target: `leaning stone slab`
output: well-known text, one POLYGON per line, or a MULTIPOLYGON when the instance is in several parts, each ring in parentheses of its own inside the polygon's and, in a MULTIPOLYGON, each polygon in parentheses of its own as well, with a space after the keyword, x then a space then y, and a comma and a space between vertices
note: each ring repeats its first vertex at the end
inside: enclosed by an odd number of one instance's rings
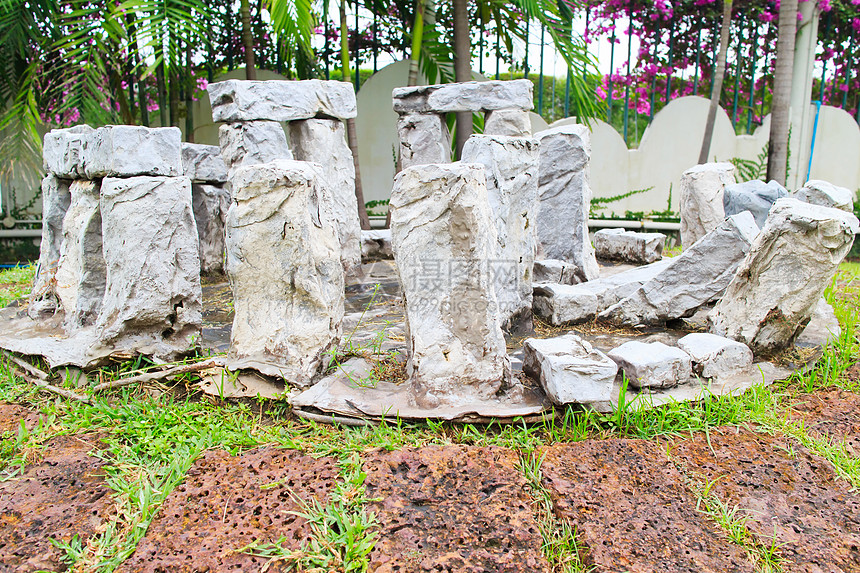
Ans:
POLYGON ((235 313, 227 364, 231 370, 251 368, 271 376, 282 376, 291 383, 306 387, 312 383, 323 366, 325 353, 336 347, 340 339, 344 309, 344 276, 334 214, 325 198, 327 181, 319 164, 288 160, 277 160, 270 163, 239 168, 233 178, 233 204, 228 212, 227 227, 227 272, 233 291, 235 313))
POLYGON ((537 248, 536 222, 538 203, 538 145, 536 140, 529 138, 480 135, 472 135, 464 145, 461 156, 464 163, 475 163, 484 165, 491 217, 495 226, 497 242, 494 255, 489 262, 504 329, 512 333, 532 330, 532 279, 534 259, 537 248))
POLYGON ((582 125, 568 125, 546 130, 536 134, 540 144, 539 204, 537 229, 540 251, 544 258, 559 259, 572 263, 577 266, 580 282, 593 280, 599 277, 599 269, 589 237, 587 224, 590 207, 591 193, 588 181, 588 171, 590 159, 590 133, 587 127, 582 125))
POLYGON ((391 201, 391 232, 396 264, 405 302, 408 352, 407 373, 415 392, 417 402, 424 407, 470 403, 491 398, 510 380, 511 373, 494 286, 487 264, 495 255, 497 248, 496 232, 488 202, 484 165, 457 163, 442 165, 417 165, 402 171, 396 176, 391 201))
POLYGON ((48 174, 41 183, 43 208, 42 236, 40 250, 40 255, 28 306, 28 315, 34 319, 44 313, 54 313, 58 307, 55 278, 58 268, 63 238, 63 221, 71 202, 71 195, 69 191, 69 182, 48 174))
POLYGON ((100 208, 100 186, 96 181, 80 180, 73 182, 70 186, 71 203, 63 222, 63 238, 60 257, 56 274, 56 292, 65 315, 65 329, 69 332, 94 323, 102 306, 102 301, 105 291, 106 277, 105 262, 103 254, 102 223, 100 208))
POLYGON ((682 245, 685 249, 692 245, 699 239, 719 225, 725 218, 723 196, 725 187, 734 183, 734 166, 730 163, 707 163, 691 168, 684 172, 681 178, 680 211, 681 218, 680 229, 682 245))
POLYGON ((361 263, 361 232, 355 188, 355 169, 352 154, 347 144, 344 124, 339 120, 319 119, 310 119, 289 123, 291 149, 296 160, 317 162, 325 166, 323 172, 328 182, 322 189, 330 191, 341 252, 341 258, 345 273, 352 274, 361 263))
POLYGON ((316 118, 332 118, 344 120, 356 117, 357 111, 355 93, 351 83, 329 80, 315 80, 289 81, 275 80, 263 81, 229 80, 208 84, 207 89, 211 104, 214 122, 240 122, 264 120, 279 122, 292 121, 316 118))
POLYGON ((678 341, 678 347, 691 357, 695 373, 706 378, 723 378, 747 371, 753 363, 753 353, 745 344, 726 338, 707 333, 697 333, 687 334, 678 341))
POLYGON ((484 135, 496 135, 520 137, 531 137, 532 133, 530 116, 528 111, 512 109, 495 110, 486 113, 484 125, 484 135))
POLYGON ((830 283, 839 264, 850 249, 860 225, 854 215, 841 210, 813 205, 789 198, 776 201, 765 225, 722 298, 709 316, 712 333, 746 343, 756 354, 777 351, 790 345, 806 326, 825 289, 830 283))
POLYGON ((666 237, 663 233, 651 233, 635 232, 622 229, 602 229, 594 233, 594 246, 597 259, 615 260, 638 264, 648 264, 661 259, 666 237))
POLYGON ((83 152, 90 134, 95 130, 91 127, 84 124, 65 129, 54 129, 46 134, 43 141, 43 166, 46 172, 61 178, 72 179, 84 177, 83 158, 83 152))
POLYGON ((228 167, 228 180, 239 167, 266 163, 279 159, 292 159, 284 130, 279 123, 272 121, 254 121, 252 122, 226 124, 219 127, 219 141, 222 157, 228 167))
POLYGON ((197 234, 192 207, 191 181, 185 177, 144 177, 122 178, 105 178, 102 183, 101 208, 107 283, 104 300, 97 324, 102 344, 134 348, 142 354, 150 354, 161 359, 170 359, 188 352, 198 344, 202 326, 202 298, 197 234))
POLYGON ((853 209, 854 195, 852 191, 846 188, 834 185, 826 181, 816 180, 810 180, 800 189, 793 194, 792 197, 801 201, 816 205, 840 209, 853 213, 853 209))
POLYGON ((685 351, 658 342, 646 343, 635 341, 630 341, 608 352, 608 356, 617 363, 620 369, 624 371, 629 381, 630 385, 636 388, 667 388, 686 383, 690 378, 692 370, 691 358, 685 351))
POLYGON ((451 137, 443 115, 435 114, 406 114, 399 117, 397 126, 399 141, 401 170, 414 165, 447 163, 451 162, 451 137))
POLYGON ((197 231, 200 263, 200 269, 203 274, 224 273, 225 249, 225 226, 227 213, 231 203, 231 192, 223 185, 216 185, 197 183, 192 183, 192 204, 197 231))
POLYGON ((194 182, 215 184, 227 182, 227 166, 222 158, 219 146, 188 143, 183 142, 181 151, 183 174, 194 182))
POLYGON ((758 227, 761 228, 764 224, 771 208, 777 199, 789 196, 787 190, 775 181, 765 182, 758 180, 754 180, 740 183, 728 185, 724 188, 723 201, 724 211, 726 216, 737 214, 748 210, 753 216, 758 227))
POLYGON ((545 339, 527 339, 523 346, 524 357, 523 364, 524 373, 539 381, 547 395, 553 403, 559 406, 572 403, 585 404, 610 400, 614 381, 617 373, 618 367, 615 362, 603 353, 594 349, 590 343, 573 334, 569 334, 560 337, 545 339))
POLYGON ((392 93, 394 111, 400 114, 411 113, 485 112, 509 109, 529 111, 533 108, 533 85, 531 81, 524 80, 501 81, 469 82, 395 88, 392 93))
POLYGON ((390 229, 382 229, 378 230, 361 230, 361 252, 363 261, 364 260, 393 259, 393 254, 391 240, 391 233, 390 229))
POLYGON ((692 316, 698 308, 718 298, 728 286, 758 233, 758 228, 748 210, 728 218, 719 226, 671 261, 666 268, 627 297, 602 312, 600 318, 618 324, 633 326, 644 324, 659 324, 668 320, 692 316))
POLYGON ((575 265, 556 259, 534 260, 532 282, 535 283, 551 283, 567 285, 578 284, 577 275, 575 265))
POLYGON ((181 132, 177 127, 152 128, 124 125, 113 125, 99 128, 87 136, 86 143, 82 156, 85 178, 92 179, 105 177, 160 176, 172 177, 182 175, 183 171, 181 156, 181 132))

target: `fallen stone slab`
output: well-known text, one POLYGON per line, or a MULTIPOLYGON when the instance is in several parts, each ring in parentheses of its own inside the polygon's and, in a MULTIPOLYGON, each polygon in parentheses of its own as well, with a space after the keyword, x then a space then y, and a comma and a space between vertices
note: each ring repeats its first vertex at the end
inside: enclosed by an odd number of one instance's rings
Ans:
POLYGON ((846 188, 834 185, 826 181, 818 180, 810 180, 800 189, 795 192, 791 197, 811 204, 839 209, 853 213, 854 197, 854 193, 850 190, 846 188))
POLYGON ((399 117, 397 126, 398 132, 401 170, 414 165, 447 163, 451 163, 451 138, 444 115, 434 114, 404 114, 399 117))
POLYGON ((631 386, 638 388, 665 388, 685 384, 690 378, 692 371, 691 356, 682 350, 659 342, 646 343, 637 341, 630 341, 608 352, 608 356, 618 364, 619 369, 625 373, 631 386))
POLYGON ((680 201, 680 232, 683 249, 688 248, 705 235, 717 227, 725 219, 724 200, 724 189, 735 182, 734 174, 735 170, 731 163, 706 163, 694 167, 684 172, 681 178, 680 201))
POLYGON ((361 251, 363 261, 369 261, 383 259, 393 259, 393 254, 391 240, 391 233, 390 229, 383 229, 379 230, 361 230, 361 251))
POLYGON ((758 233, 758 229, 750 212, 743 212, 729 217, 713 230, 685 250, 657 275, 643 284, 630 295, 600 313, 599 318, 617 324, 632 326, 643 324, 659 324, 668 320, 691 316, 702 306, 719 298, 733 279, 739 266, 749 251, 758 233))
POLYGON ((552 402, 558 406, 574 403, 584 404, 610 400, 614 381, 618 370, 617 364, 607 356, 573 333, 562 336, 548 339, 526 339, 523 345, 523 372, 538 381, 552 402))
POLYGON ((203 274, 224 273, 225 251, 225 227, 227 213, 231 203, 231 194, 228 188, 220 184, 192 183, 192 205, 197 230, 200 264, 200 269, 203 274))
POLYGON ((299 81, 270 80, 266 81, 228 80, 208 84, 207 89, 211 105, 214 122, 243 122, 264 120, 284 122, 316 118, 332 118, 344 120, 356 117, 357 111, 355 93, 351 82, 312 79, 299 81))
POLYGON ((541 459, 542 484, 549 490, 557 517, 569 522, 583 548, 585 566, 595 566, 598 571, 626 571, 638 573, 751 572, 756 570, 743 549, 729 540, 725 532, 699 510, 696 499, 687 489, 685 479, 666 456, 666 446, 656 441, 611 439, 607 440, 587 440, 571 444, 559 444, 541 448, 536 454, 541 459))
POLYGON ((776 181, 764 182, 757 179, 740 183, 727 185, 724 190, 723 197, 724 212, 726 216, 734 215, 748 210, 753 216, 758 227, 763 227, 769 212, 776 200, 788 196, 788 191, 776 181))
POLYGON ((749 371, 753 361, 753 353, 746 345, 726 338, 707 333, 692 333, 685 336, 678 341, 678 347, 691 357, 694 372, 698 375, 708 378, 716 378, 730 376, 736 373, 749 371))
POLYGON ((42 181, 41 185, 43 205, 42 214, 42 234, 39 259, 29 300, 28 311, 31 318, 35 319, 44 313, 51 314, 57 310, 59 304, 56 294, 56 275, 59 263, 63 238, 63 222, 71 202, 70 183, 49 174, 42 181))
POLYGON ((134 552, 117 570, 124 573, 156 573, 162 571, 260 571, 268 562, 274 572, 293 568, 291 563, 269 563, 269 558, 253 556, 237 550, 255 543, 261 545, 280 542, 286 550, 299 551, 314 533, 307 519, 298 514, 305 512, 307 505, 316 502, 325 505, 339 480, 337 461, 330 457, 315 458, 294 450, 264 447, 233 456, 222 450, 206 450, 188 471, 183 482, 167 496, 134 552))
POLYGON ((630 231, 623 229, 603 229, 594 233, 594 246, 597 259, 616 260, 637 264, 648 264, 661 260, 666 237, 663 233, 647 233, 630 231))
POLYGON ((94 129, 88 125, 82 124, 71 128, 50 130, 44 137, 42 150, 43 158, 43 166, 47 174, 66 179, 75 179, 85 177, 83 162, 83 152, 94 129))
POLYGON ((710 332, 746 343, 755 353, 766 353, 788 347, 807 325, 817 304, 836 271, 839 264, 850 249, 860 224, 854 215, 841 210, 813 205, 784 197, 776 202, 766 223, 727 289, 726 293, 709 316, 710 332))
POLYGON ((534 261, 533 268, 532 283, 550 283, 570 285, 578 283, 576 266, 570 263, 556 259, 543 259, 534 261))
POLYGON ((237 169, 244 166, 268 163, 277 159, 293 159, 287 143, 286 135, 281 124, 273 121, 252 121, 254 122, 233 123, 221 125, 219 129, 219 141, 222 157, 228 168, 228 179, 232 179, 237 169))
POLYGON ((227 166, 222 158, 219 146, 182 142, 181 154, 183 174, 194 182, 199 183, 220 184, 228 181, 227 166))
POLYGON ((533 83, 528 80, 520 80, 502 81, 496 80, 479 82, 475 81, 424 86, 402 87, 395 88, 392 93, 394 111, 400 114, 413 113, 485 112, 510 109, 527 111, 533 109, 533 83))
POLYGON ((577 267, 579 282, 585 282, 599 278, 599 269, 589 236, 587 223, 592 193, 588 181, 588 170, 591 153, 589 128, 582 125, 566 125, 536 133, 540 148, 539 186, 538 193, 540 206, 537 221, 537 232, 542 258, 558 259, 572 263, 577 267))
POLYGON ((197 231, 192 208, 191 181, 184 177, 134 177, 125 179, 104 178, 101 190, 101 209, 104 257, 106 266, 106 289, 97 325, 101 342, 106 345, 124 345, 130 342, 141 353, 164 359, 173 359, 191 350, 199 341, 202 317, 202 299, 197 231))
POLYGON ((521 137, 531 137, 532 133, 530 116, 528 111, 513 109, 503 109, 499 110, 486 112, 483 135, 495 135, 521 137))
POLYGON ((369 557, 371 571, 450 571, 547 572, 549 567, 541 549, 543 542, 532 508, 533 500, 528 494, 528 485, 518 468, 519 457, 515 451, 494 447, 449 446, 427 445, 420 448, 407 448, 396 451, 375 450, 363 455, 367 497, 376 500, 368 504, 381 525, 380 536, 369 557))
POLYGON ((501 325, 502 320, 488 262, 493 260, 497 251, 497 237, 489 205, 484 165, 457 162, 443 165, 417 165, 402 171, 396 176, 390 204, 392 242, 406 310, 408 360, 407 374, 418 395, 418 403, 423 406, 453 405, 483 400, 495 395, 510 380, 511 372, 501 325))
POLYGON ((739 507, 739 513, 746 518, 745 526, 764 547, 775 546, 778 555, 788 561, 782 566, 784 571, 855 571, 860 561, 860 499, 834 471, 830 464, 790 438, 763 433, 755 433, 743 427, 732 427, 695 435, 693 439, 677 442, 671 449, 672 456, 686 473, 699 476, 710 485, 710 491, 729 507, 739 507))
POLYGON ((272 163, 242 167, 232 176, 233 204, 228 212, 226 237, 227 257, 226 271, 232 285, 235 311, 227 366, 231 370, 250 368, 271 376, 279 376, 298 386, 309 386, 322 367, 325 353, 338 345, 344 311, 344 276, 336 225, 322 167, 315 163, 287 160, 277 160, 272 163))
POLYGON ((153 128, 125 125, 110 125, 96 129, 86 137, 82 158, 85 178, 151 176, 173 177, 182 175, 183 171, 181 156, 181 131, 176 127, 153 128))

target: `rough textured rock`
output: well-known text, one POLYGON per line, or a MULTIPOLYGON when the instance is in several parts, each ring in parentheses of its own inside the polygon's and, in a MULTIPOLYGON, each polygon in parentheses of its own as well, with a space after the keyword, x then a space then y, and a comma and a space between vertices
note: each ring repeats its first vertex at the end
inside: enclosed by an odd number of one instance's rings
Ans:
POLYGON ((594 233, 594 246, 597 258, 608 260, 616 260, 638 264, 648 264, 661 259, 666 237, 663 233, 653 233, 635 232, 622 229, 602 229, 594 233))
POLYGON ((220 273, 224 272, 225 250, 225 226, 227 213, 231 203, 231 192, 222 185, 192 183, 192 199, 193 211, 197 230, 200 264, 200 269, 203 274, 220 273))
POLYGON ((219 141, 222 157, 228 168, 228 179, 232 178, 237 169, 244 166, 266 163, 279 159, 292 159, 283 127, 279 123, 272 121, 255 121, 251 122, 226 124, 219 127, 219 141))
POLYGON ((748 252, 759 230, 749 211, 730 216, 716 228, 672 260, 666 268, 627 297, 601 313, 600 318, 618 324, 633 326, 641 324, 658 324, 667 320, 691 316, 700 307, 718 298, 725 290, 734 277, 738 267, 748 252))
POLYGON ((752 214, 758 227, 761 228, 764 224, 771 208, 777 199, 789 196, 787 190, 775 181, 765 182, 758 180, 753 180, 745 182, 727 185, 724 190, 723 199, 724 215, 728 216, 748 211, 752 214))
POLYGON ((563 336, 549 339, 527 339, 523 345, 523 372, 538 381, 552 402, 557 405, 598 402, 610 400, 614 381, 618 370, 616 363, 605 354, 593 348, 591 344, 574 334, 568 334, 563 336))
POLYGON ((681 230, 680 230, 683 249, 689 248, 699 239, 718 226, 725 218, 723 203, 724 190, 726 186, 735 183, 734 166, 730 163, 706 163, 694 167, 684 172, 681 178, 680 198, 681 230))
POLYGON ((392 259, 393 255, 391 240, 391 233, 390 229, 382 229, 378 230, 361 230, 361 254, 363 260, 392 259))
POLYGON ((392 93, 394 111, 401 114, 410 113, 483 112, 508 109, 529 110, 533 109, 533 84, 528 80, 503 81, 469 82, 395 88, 392 93))
POLYGON ((451 136, 443 115, 435 114, 407 114, 399 116, 397 128, 398 130, 401 170, 414 165, 447 163, 451 162, 451 136))
POLYGON ((55 278, 58 268, 63 238, 63 221, 71 203, 71 195, 69 191, 69 183, 60 179, 49 173, 41 183, 43 207, 42 212, 42 233, 40 255, 28 306, 28 312, 31 318, 36 318, 43 313, 53 313, 57 308, 56 283, 55 278))
POLYGON ((497 240, 489 206, 483 165, 458 163, 442 165, 418 165, 400 172, 396 177, 390 205, 392 242, 406 310, 408 360, 407 372, 421 406, 432 407, 440 404, 455 405, 493 397, 510 377, 510 363, 506 350, 494 286, 487 264, 495 256, 497 240))
POLYGON ((84 177, 83 158, 83 152, 90 134, 95 130, 87 125, 80 125, 65 129, 53 129, 44 136, 42 154, 43 152, 43 166, 46 172, 61 178, 74 179, 84 177))
POLYGON ((181 156, 181 133, 178 127, 152 128, 124 125, 111 125, 97 129, 86 137, 82 155, 84 175, 87 179, 106 177, 128 177, 145 175, 170 177, 182 175, 183 171, 181 156))
POLYGON ((97 324, 102 343, 115 345, 129 343, 142 354, 152 354, 158 358, 170 358, 188 351, 196 345, 200 336, 202 317, 202 299, 197 235, 192 206, 191 184, 189 178, 135 177, 126 179, 106 178, 102 181, 101 208, 107 283, 103 305, 97 324))
POLYGON ((830 283, 838 265, 849 251, 860 226, 855 216, 842 210, 812 205, 788 197, 776 202, 766 223, 727 289, 726 293, 709 316, 712 332, 747 344, 755 353, 779 350, 791 344, 807 324, 824 290, 830 283))
POLYGON ((532 133, 530 116, 528 111, 512 109, 506 109, 502 110, 486 112, 483 135, 496 135, 520 137, 531 137, 532 133))
POLYGON ((461 156, 463 162, 484 165, 491 217, 496 229, 497 242, 495 252, 489 264, 500 310, 503 328, 509 332, 530 332, 532 328, 532 278, 534 260, 537 248, 536 228, 538 183, 538 145, 536 139, 500 136, 472 135, 464 145, 461 156))
POLYGON ((753 353, 745 344, 722 337, 707 333, 691 333, 681 338, 678 342, 678 347, 691 357, 695 373, 706 378, 723 378, 739 372, 746 371, 753 363, 753 353))
POLYGON ((344 312, 344 276, 334 215, 326 198, 324 170, 319 164, 287 160, 278 160, 271 163, 240 168, 233 178, 233 204, 228 212, 227 229, 227 271, 233 290, 235 312, 228 360, 230 369, 253 368, 271 376, 282 376, 289 382, 303 386, 309 385, 322 366, 324 354, 338 344, 344 312))
POLYGON ((68 331, 94 323, 101 308, 105 290, 106 272, 102 241, 102 219, 100 209, 100 185, 93 181, 77 180, 70 185, 71 203, 64 219, 61 253, 56 274, 56 291, 61 307, 65 313, 65 326, 68 331))
POLYGON ((575 265, 555 259, 534 260, 532 283, 551 283, 568 285, 577 284, 578 280, 577 278, 578 274, 575 265))
POLYGON ((331 192, 331 198, 341 250, 341 258, 345 273, 350 274, 356 271, 361 262, 361 231, 355 189, 355 170, 352 154, 347 144, 344 124, 340 120, 318 119, 311 119, 289 123, 291 149, 296 160, 305 161, 314 161, 324 166, 323 173, 327 180, 327 185, 323 188, 331 192))
POLYGON ((800 189, 795 192, 792 197, 801 201, 816 205, 840 209, 853 213, 854 192, 846 188, 834 185, 826 181, 818 180, 810 180, 800 189))
POLYGON ((269 120, 278 122, 302 120, 318 117, 325 118, 348 119, 356 117, 357 111, 355 93, 351 83, 329 80, 315 80, 291 81, 274 80, 264 81, 228 80, 209 84, 207 88, 212 108, 214 122, 228 122, 269 120))
POLYGON ((608 356, 617 363, 620 369, 624 371, 631 386, 638 388, 667 388, 688 382, 692 371, 691 357, 684 351, 659 342, 646 343, 635 341, 630 341, 608 352, 608 356))
POLYGON ((542 257, 562 260, 576 265, 580 283, 598 278, 599 269, 589 237, 587 225, 591 196, 588 180, 588 173, 590 158, 590 133, 588 127, 581 125, 568 125, 542 131, 537 136, 540 145, 539 206, 537 231, 542 257))
POLYGON ((795 340, 795 344, 799 346, 816 347, 824 347, 830 342, 838 339, 841 335, 841 328, 833 307, 823 298, 817 302, 811 317, 807 325, 801 333, 795 340))
POLYGON ((205 183, 225 183, 227 179, 227 166, 222 158, 219 146, 207 145, 182 142, 181 153, 183 174, 194 182, 205 183))

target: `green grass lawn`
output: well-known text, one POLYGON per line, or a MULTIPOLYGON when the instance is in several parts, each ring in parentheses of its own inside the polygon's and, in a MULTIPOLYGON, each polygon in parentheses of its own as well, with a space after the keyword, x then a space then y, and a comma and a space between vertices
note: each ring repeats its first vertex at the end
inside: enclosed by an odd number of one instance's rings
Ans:
POLYGON ((0 271, 0 308, 7 306, 10 302, 23 297, 29 294, 35 271, 36 264, 31 264, 0 271))

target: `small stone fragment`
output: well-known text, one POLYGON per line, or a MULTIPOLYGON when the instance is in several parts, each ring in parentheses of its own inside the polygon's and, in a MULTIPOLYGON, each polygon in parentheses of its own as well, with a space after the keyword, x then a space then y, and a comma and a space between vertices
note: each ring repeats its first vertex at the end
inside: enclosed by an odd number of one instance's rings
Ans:
POLYGON ((107 177, 160 176, 170 177, 182 175, 181 144, 181 133, 178 127, 151 128, 126 125, 110 125, 97 129, 86 137, 82 156, 85 178, 92 179, 107 177))
POLYGON ((854 194, 849 189, 834 185, 826 181, 818 180, 810 180, 800 189, 793 194, 792 197, 801 201, 816 205, 840 209, 853 213, 854 194))
POLYGON ((578 274, 575 265, 556 259, 534 260, 533 271, 533 283, 551 283, 567 285, 577 284, 577 278, 578 274))
POLYGON ((390 229, 382 229, 378 230, 361 230, 361 242, 362 260, 393 259, 393 254, 391 240, 391 233, 390 229))
POLYGON ((603 353, 594 349, 590 343, 573 334, 547 339, 527 339, 523 346, 523 372, 537 380, 553 403, 559 406, 572 403, 584 404, 609 400, 618 368, 615 362, 603 353))
POLYGON ((594 246, 597 258, 601 259, 622 261, 634 264, 648 264, 661 259, 666 237, 663 233, 653 233, 635 232, 622 229, 602 229, 594 233, 594 246))
POLYGON ((443 115, 435 114, 406 114, 399 117, 397 126, 399 139, 401 170, 414 165, 451 163, 451 137, 443 115))
POLYGON ((500 110, 486 112, 483 135, 496 135, 520 137, 531 137, 532 133, 530 116, 528 111, 512 109, 500 110))
POLYGON ((468 82, 395 88, 392 93, 394 111, 400 114, 412 113, 484 112, 508 109, 531 110, 533 106, 533 85, 531 81, 525 79, 521 80, 503 81, 468 82))
POLYGON ((691 357, 682 350, 659 342, 645 343, 634 341, 630 341, 608 352, 608 356, 617 363, 620 369, 624 371, 631 386, 635 388, 667 388, 686 383, 690 378, 692 370, 691 357))
POLYGON ((43 147, 43 166, 46 172, 61 178, 72 179, 84 177, 83 156, 84 149, 87 144, 87 140, 94 129, 87 125, 84 124, 65 129, 53 129, 44 136, 43 147))
POLYGON ((745 371, 753 364, 753 353, 745 344, 726 338, 707 333, 691 333, 681 338, 678 342, 678 347, 691 357, 695 373, 706 378, 723 378, 745 371))
POLYGON ((56 283, 55 278, 58 268, 63 238, 63 221, 71 203, 70 184, 49 173, 43 180, 41 185, 43 208, 42 236, 40 250, 40 256, 28 305, 28 314, 33 320, 43 313, 53 313, 57 310, 56 283))
POLYGON ((753 216, 758 227, 762 227, 773 204, 777 199, 788 196, 787 190, 775 181, 765 182, 758 180, 753 180, 745 182, 727 185, 724 190, 723 201, 725 216, 733 215, 748 210, 753 216))
POLYGON ((227 213, 231 203, 231 193, 225 186, 197 183, 192 183, 192 204, 199 242, 199 254, 202 274, 224 273, 225 256, 225 226, 227 213))
POLYGON ((227 166, 222 158, 219 146, 189 143, 183 142, 181 151, 183 174, 194 182, 203 183, 227 183, 227 166))
POLYGON ((280 124, 274 121, 253 121, 251 122, 226 124, 219 127, 219 140, 222 157, 228 168, 228 179, 232 177, 237 169, 244 166, 267 163, 279 159, 294 159, 289 149, 284 130, 280 124))
POLYGON ((830 283, 839 264, 850 249, 856 233, 860 232, 860 224, 854 215, 841 210, 813 205, 790 198, 782 198, 775 203, 766 223, 727 289, 726 293, 709 316, 712 333, 746 343, 756 353, 774 352, 790 345, 806 326, 825 289, 830 283))
POLYGON ((689 248, 699 239, 718 226, 726 217, 723 202, 724 189, 728 185, 735 183, 734 166, 730 163, 706 163, 694 167, 684 172, 681 179, 680 200, 681 227, 680 231, 683 249, 689 248))
POLYGON ((331 80, 321 80, 313 79, 297 81, 270 80, 266 81, 228 80, 209 84, 207 88, 212 108, 213 122, 241 122, 265 120, 279 122, 309 119, 318 117, 323 118, 348 119, 356 117, 357 111, 355 93, 351 83, 331 80))

